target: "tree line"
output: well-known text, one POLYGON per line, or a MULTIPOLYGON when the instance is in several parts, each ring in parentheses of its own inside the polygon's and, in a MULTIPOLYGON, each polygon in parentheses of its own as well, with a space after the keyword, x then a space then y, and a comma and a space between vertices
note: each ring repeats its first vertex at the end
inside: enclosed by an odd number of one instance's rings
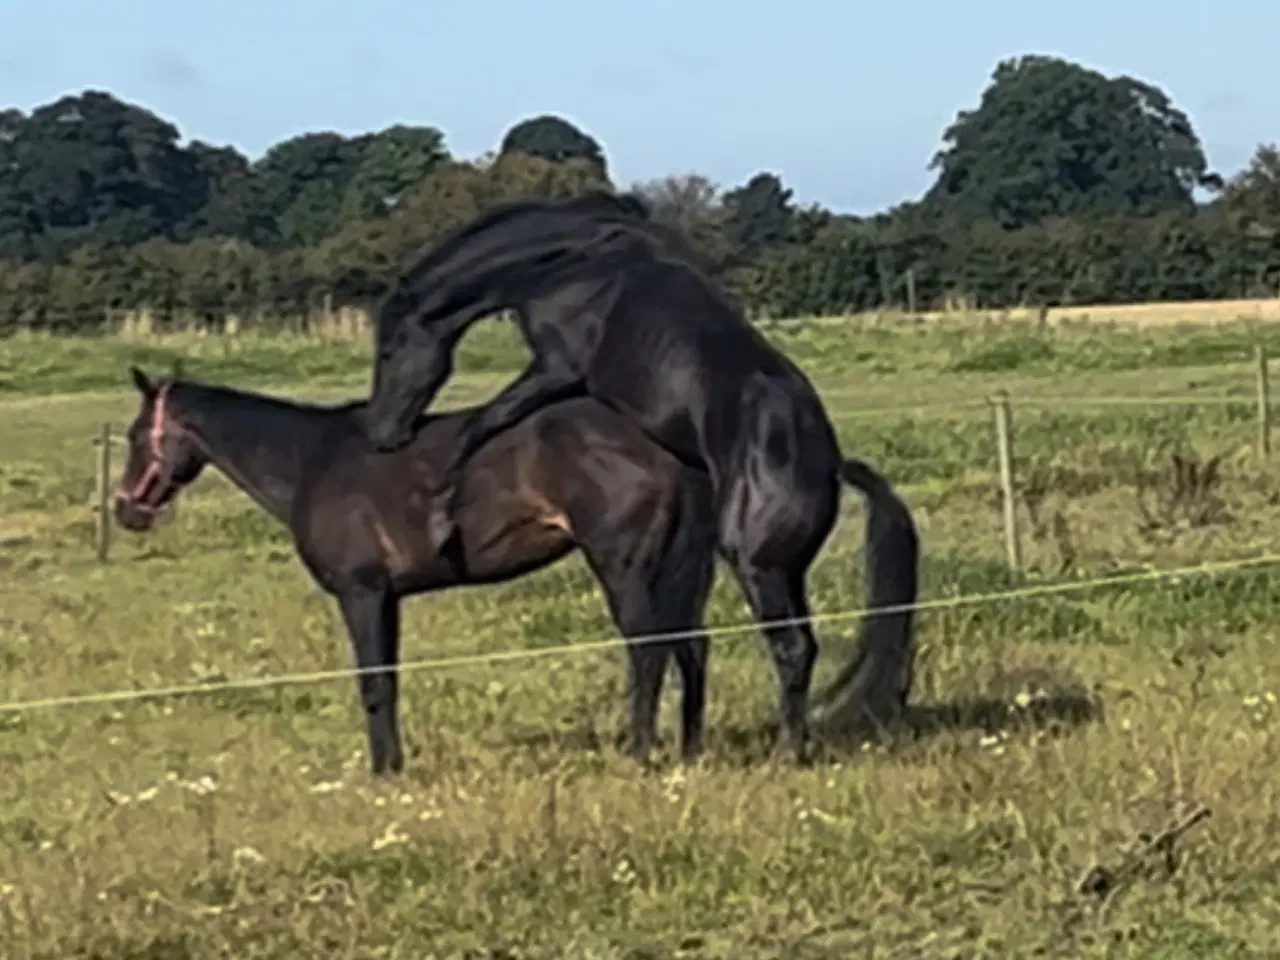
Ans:
POLYGON ((422 246, 496 202, 524 196, 569 196, 593 189, 633 189, 647 200, 657 217, 682 227, 696 243, 709 270, 756 315, 795 316, 890 308, 998 307, 1274 296, 1280 291, 1280 153, 1274 144, 1261 144, 1247 167, 1227 180, 1211 169, 1191 121, 1159 88, 1125 76, 1111 77, 1057 57, 1026 56, 999 62, 976 107, 958 112, 930 163, 936 179, 923 196, 866 218, 797 203, 780 175, 764 170, 728 190, 695 173, 624 186, 611 181, 605 149, 590 135, 555 115, 534 116, 512 126, 493 153, 471 160, 451 155, 443 132, 430 126, 397 125, 355 137, 318 131, 279 142, 254 161, 230 147, 183 140, 176 126, 141 107, 92 89, 25 112, 0 110, 0 330, 93 331, 122 311, 146 310, 159 319, 196 316, 214 327, 233 315, 249 322, 310 316, 320 307, 369 306, 422 246))

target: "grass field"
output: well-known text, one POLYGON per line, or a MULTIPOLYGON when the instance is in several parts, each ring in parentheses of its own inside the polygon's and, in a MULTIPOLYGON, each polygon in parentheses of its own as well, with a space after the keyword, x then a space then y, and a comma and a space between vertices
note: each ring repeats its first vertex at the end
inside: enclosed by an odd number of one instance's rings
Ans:
MULTIPOLYGON (((624 665, 619 651, 406 676, 403 699, 410 768, 400 783, 373 784, 365 771, 363 721, 351 681, 0 715, 0 938, 6 958, 500 958, 1139 957, 1178 960, 1280 956, 1280 871, 1269 833, 1280 826, 1277 732, 1280 662, 1273 641, 1280 582, 1265 569, 922 613, 915 697, 928 724, 888 745, 828 748, 821 764, 799 771, 767 759, 775 679, 754 633, 721 637, 712 652, 709 756, 698 767, 641 775, 613 747, 624 711, 624 665), (1157 856, 1125 852, 1200 804, 1213 813, 1157 856), (1077 889, 1092 870, 1094 894, 1077 889)), ((772 333, 823 387, 848 452, 871 458, 902 486, 923 530, 925 597, 1007 590, 989 414, 976 402, 999 387, 1013 393, 1028 579, 1038 582, 1249 556, 1273 550, 1280 530, 1280 482, 1255 452, 1251 348, 1260 340, 1280 356, 1280 331, 1264 326, 1152 329, 895 327, 826 324, 772 333), (1090 405, 1043 398, 1114 395, 1239 395, 1239 405, 1090 405), (1170 456, 1179 451, 1199 464, 1221 456, 1218 479, 1181 485, 1170 456), (930 408, 870 415, 869 407, 913 404, 930 408)), ((11 699, 346 667, 347 642, 332 603, 311 586, 280 530, 220 476, 204 476, 168 523, 146 538, 117 532, 107 566, 92 558, 93 437, 103 419, 123 425, 135 411, 125 365, 135 359, 156 370, 181 356, 188 374, 310 397, 354 396, 366 390, 368 355, 359 339, 157 339, 0 341, 0 696, 11 699)), ((529 648, 609 636, 609 621, 593 581, 576 558, 521 581, 407 602, 406 658, 529 648)), ((813 607, 821 612, 857 609, 862 599, 860 505, 848 496, 846 515, 812 576, 813 607)), ((509 330, 496 327, 471 336, 451 404, 491 393, 524 359, 509 330)), ((851 649, 854 622, 821 626, 820 686, 851 649)), ((712 624, 740 623, 747 611, 724 576, 708 615, 712 624)), ((670 739, 672 689, 662 723, 670 739)))

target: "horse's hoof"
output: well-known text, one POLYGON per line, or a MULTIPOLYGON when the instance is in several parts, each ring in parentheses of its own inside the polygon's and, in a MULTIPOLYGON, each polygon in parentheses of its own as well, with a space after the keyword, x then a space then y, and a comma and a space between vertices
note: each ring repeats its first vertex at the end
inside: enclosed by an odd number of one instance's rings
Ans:
POLYGON ((651 748, 631 748, 626 750, 624 755, 639 768, 643 774, 650 774, 656 771, 658 767, 651 748))

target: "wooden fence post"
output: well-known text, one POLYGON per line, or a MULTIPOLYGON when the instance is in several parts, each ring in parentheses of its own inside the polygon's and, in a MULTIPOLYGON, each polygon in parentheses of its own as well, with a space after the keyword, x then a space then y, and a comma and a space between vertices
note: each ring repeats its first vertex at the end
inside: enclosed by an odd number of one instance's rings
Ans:
POLYGON ((96 551, 99 562, 107 562, 109 553, 111 527, 110 504, 110 481, 112 432, 110 423, 103 423, 97 444, 96 495, 96 551))
POLYGON ((1257 371, 1257 410, 1258 450, 1261 457, 1265 459, 1269 457, 1271 446, 1271 426, 1268 360, 1265 345, 1257 344, 1255 352, 1257 371))
POLYGON ((991 399, 993 409, 1000 485, 1002 494, 1005 543, 1007 559, 1010 570, 1016 575, 1021 573, 1022 565, 1016 505, 1016 492, 1013 453, 1011 400, 1007 391, 1000 390, 991 399))

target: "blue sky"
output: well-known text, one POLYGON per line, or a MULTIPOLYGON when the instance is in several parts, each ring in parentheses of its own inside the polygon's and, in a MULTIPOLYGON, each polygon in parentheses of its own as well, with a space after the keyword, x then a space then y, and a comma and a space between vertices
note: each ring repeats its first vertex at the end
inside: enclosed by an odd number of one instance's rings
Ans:
POLYGON ((778 172, 802 200, 866 213, 921 193, 932 179, 925 167, 956 110, 974 105, 998 59, 1032 51, 1066 56, 1109 73, 1124 72, 1158 83, 1192 118, 1216 170, 1233 174, 1261 141, 1279 140, 1280 4, 1243 0, 1224 5, 1184 0, 1080 0, 1067 4, 1003 0, 906 0, 902 4, 795 0, 759 4, 706 0, 224 0, 210 3, 132 0, 0 0, 0 103, 28 108, 86 87, 104 88, 168 117, 188 136, 232 144, 257 157, 272 141, 323 128, 351 134, 400 122, 437 125, 455 153, 471 157, 494 147, 513 121, 551 111, 576 122, 603 143, 618 183, 695 170, 729 186, 764 168, 778 172))

